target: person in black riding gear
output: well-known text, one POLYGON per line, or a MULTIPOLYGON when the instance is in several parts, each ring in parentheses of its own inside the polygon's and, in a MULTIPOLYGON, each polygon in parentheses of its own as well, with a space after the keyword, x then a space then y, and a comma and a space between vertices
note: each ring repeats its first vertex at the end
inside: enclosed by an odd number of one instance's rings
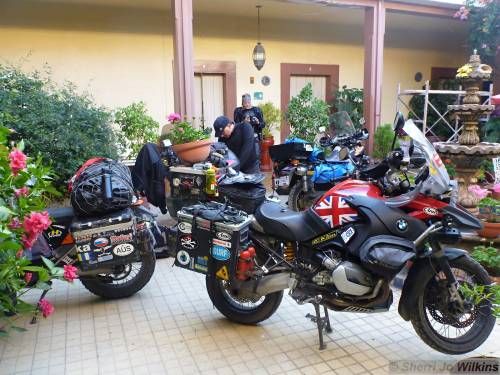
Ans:
POLYGON ((260 169, 260 165, 257 153, 257 148, 256 144, 257 140, 254 136, 254 132, 250 124, 244 122, 236 124, 224 116, 220 116, 215 121, 213 125, 215 132, 215 136, 218 138, 219 142, 224 142, 231 151, 239 158, 240 164, 240 171, 249 174, 259 173, 260 169))
POLYGON ((235 108, 234 113, 234 121, 236 124, 244 122, 248 123, 252 126, 253 130, 257 137, 259 141, 262 140, 262 129, 264 128, 265 124, 262 111, 259 107, 253 107, 251 100, 251 96, 248 94, 244 94, 242 97, 242 106, 235 108))

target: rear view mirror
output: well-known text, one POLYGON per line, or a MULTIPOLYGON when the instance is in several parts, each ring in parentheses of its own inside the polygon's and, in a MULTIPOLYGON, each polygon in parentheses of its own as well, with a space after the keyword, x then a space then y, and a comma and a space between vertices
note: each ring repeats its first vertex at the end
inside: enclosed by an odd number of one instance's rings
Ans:
POLYGON ((369 138, 369 133, 367 129, 365 128, 364 128, 361 130, 362 134, 362 138, 360 139, 365 140, 369 138))
POLYGON ((342 147, 339 151, 339 160, 344 160, 348 158, 349 153, 349 149, 346 147, 342 147))
POLYGON ((396 134, 399 133, 399 130, 402 129, 405 123, 405 121, 404 116, 402 112, 398 111, 396 114, 393 125, 393 129, 396 134))

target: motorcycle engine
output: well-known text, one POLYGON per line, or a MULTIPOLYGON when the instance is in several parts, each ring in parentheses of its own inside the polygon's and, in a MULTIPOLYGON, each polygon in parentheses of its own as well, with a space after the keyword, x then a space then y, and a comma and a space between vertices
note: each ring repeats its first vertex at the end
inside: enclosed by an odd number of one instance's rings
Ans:
POLYGON ((367 272, 359 265, 349 261, 344 261, 341 259, 330 254, 330 257, 324 253, 320 254, 317 254, 321 260, 323 265, 326 269, 319 272, 312 278, 312 281, 319 286, 334 285, 338 291, 346 295, 361 296, 366 294, 373 290, 375 283, 371 275, 367 272))

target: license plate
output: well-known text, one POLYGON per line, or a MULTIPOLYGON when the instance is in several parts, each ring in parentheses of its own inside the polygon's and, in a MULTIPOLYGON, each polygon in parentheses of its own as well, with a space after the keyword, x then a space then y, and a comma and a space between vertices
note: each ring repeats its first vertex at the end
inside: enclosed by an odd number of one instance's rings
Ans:
POLYGON ((289 184, 289 176, 281 176, 280 178, 276 178, 274 181, 276 187, 281 186, 288 186, 289 184))

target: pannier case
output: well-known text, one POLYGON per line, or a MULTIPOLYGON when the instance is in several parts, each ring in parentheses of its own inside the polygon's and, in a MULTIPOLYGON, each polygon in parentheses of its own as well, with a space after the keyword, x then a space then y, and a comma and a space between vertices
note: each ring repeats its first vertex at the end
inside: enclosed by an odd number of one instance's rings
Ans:
MULTIPOLYGON (((251 217, 243 212, 239 211, 239 215, 243 215, 244 219, 241 223, 233 223, 222 221, 212 221, 199 217, 195 217, 191 214, 182 210, 178 212, 177 241, 175 265, 187 269, 204 274, 212 271, 221 279, 228 280, 235 277, 234 272, 239 255, 239 251, 247 246, 249 239, 249 228, 251 221, 251 217)), ((225 206, 219 203, 211 202, 211 205, 219 205, 219 207, 225 206)))
POLYGON ((278 145, 271 146, 269 151, 271 159, 274 161, 287 161, 291 159, 307 160, 313 151, 313 146, 309 143, 291 142, 278 145))
POLYGON ((71 226, 71 231, 77 247, 77 256, 83 270, 90 270, 105 265, 109 266, 126 264, 140 260, 140 254, 137 248, 134 216, 131 209, 127 209, 106 216, 94 219, 90 218, 74 221, 71 226))

